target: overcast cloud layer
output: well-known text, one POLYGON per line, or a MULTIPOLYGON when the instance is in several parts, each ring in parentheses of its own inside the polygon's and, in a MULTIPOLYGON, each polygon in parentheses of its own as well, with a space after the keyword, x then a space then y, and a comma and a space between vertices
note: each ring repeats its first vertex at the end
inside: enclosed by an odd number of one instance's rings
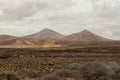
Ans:
POLYGON ((115 39, 120 39, 120 0, 0 0, 0 34, 6 34, 13 35, 22 36, 34 33, 39 31, 43 29, 44 28, 49 28, 57 31, 63 34, 67 34, 66 35, 76 32, 79 32, 83 30, 83 29, 87 29, 95 33, 108 38, 115 39))

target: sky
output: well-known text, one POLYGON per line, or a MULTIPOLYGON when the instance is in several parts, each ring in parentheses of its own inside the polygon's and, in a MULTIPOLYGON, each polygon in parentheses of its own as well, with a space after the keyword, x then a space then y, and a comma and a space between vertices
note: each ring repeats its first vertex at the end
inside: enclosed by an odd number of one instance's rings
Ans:
POLYGON ((86 29, 99 35, 108 38, 113 39, 120 40, 120 0, 0 0, 0 33, 1 35, 6 34, 17 36, 23 36, 35 33, 45 28, 49 28, 59 32, 63 34, 68 35, 73 33, 82 31, 82 30, 86 29))

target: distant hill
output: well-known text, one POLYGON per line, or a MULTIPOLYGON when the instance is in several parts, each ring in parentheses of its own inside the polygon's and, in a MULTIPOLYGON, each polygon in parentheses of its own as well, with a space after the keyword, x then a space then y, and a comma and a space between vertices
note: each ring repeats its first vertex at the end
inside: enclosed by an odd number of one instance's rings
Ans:
POLYGON ((57 43, 59 42, 59 40, 49 39, 45 39, 31 38, 17 37, 6 35, 0 35, 0 49, 1 47, 4 48, 26 48, 33 47, 31 48, 38 47, 61 47, 62 46, 61 43, 57 43))
POLYGON ((116 45, 120 45, 120 41, 101 41, 97 42, 93 41, 75 41, 65 40, 57 39, 59 40, 53 39, 41 39, 43 40, 36 38, 30 38, 16 37, 9 36, 5 35, 6 36, 0 36, 0 40, 1 38, 0 43, 0 48, 34 48, 39 47, 43 48, 54 47, 69 47, 67 48, 72 47, 77 47, 92 46, 97 46, 104 45, 102 46, 106 45, 104 46, 108 45, 106 46, 110 45, 111 46, 116 45))
POLYGON ((84 30, 78 33, 75 33, 71 35, 65 37, 62 39, 66 40, 77 41, 75 40, 80 41, 108 41, 110 39, 104 38, 93 33, 87 30, 84 30))
POLYGON ((17 38, 17 37, 9 35, 0 35, 0 41, 3 41, 12 39, 17 38))
POLYGON ((31 48, 40 47, 74 47, 89 46, 97 46, 102 45, 104 46, 109 45, 113 46, 114 45, 120 45, 120 41, 110 40, 97 35, 87 30, 83 30, 82 32, 71 34, 73 35, 65 36, 52 30, 48 29, 45 29, 35 34, 25 37, 18 37, 7 35, 0 35, 0 48, 26 48, 33 47, 31 48))
POLYGON ((33 38, 46 39, 60 39, 64 37, 65 36, 53 30, 47 28, 37 33, 31 35, 25 36, 28 38, 33 38))

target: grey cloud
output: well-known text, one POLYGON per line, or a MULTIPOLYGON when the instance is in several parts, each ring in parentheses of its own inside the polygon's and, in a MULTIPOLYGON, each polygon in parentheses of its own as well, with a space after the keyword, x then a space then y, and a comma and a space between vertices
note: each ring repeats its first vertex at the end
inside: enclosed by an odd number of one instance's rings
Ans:
POLYGON ((16 8, 15 9, 4 6, 3 10, 2 8, 3 13, 4 14, 0 16, 1 18, 0 17, 1 22, 3 20, 19 20, 23 19, 27 17, 33 16, 40 8, 41 10, 47 7, 47 4, 37 3, 32 3, 28 2, 26 3, 25 3, 21 5, 16 8))
MULTIPOLYGON (((47 1, 39 0, 34 0, 36 1, 29 0, 31 1, 27 0, 22 0, 19 2, 22 2, 21 5, 13 6, 11 5, 14 5, 14 1, 12 4, 12 1, 9 5, 7 2, 7 4, 3 2, 1 3, 0 4, 1 4, 0 8, 3 12, 3 15, 0 15, 0 20, 3 21, 1 20, 5 21, 14 20, 19 20, 23 19, 27 17, 31 17, 37 13, 38 12, 44 13, 43 12, 50 14, 48 13, 52 11, 55 13, 55 11, 57 11, 68 7, 73 5, 74 3, 73 4, 72 0, 58 0, 60 1, 56 0, 52 1, 53 0, 45 0, 47 1)), ((20 0, 16 0, 18 1, 20 0)))

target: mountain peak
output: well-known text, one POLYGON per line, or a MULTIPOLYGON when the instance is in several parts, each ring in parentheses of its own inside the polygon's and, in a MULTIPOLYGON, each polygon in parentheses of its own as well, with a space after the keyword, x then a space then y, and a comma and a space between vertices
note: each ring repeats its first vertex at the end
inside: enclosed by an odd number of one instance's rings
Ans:
POLYGON ((46 28, 42 30, 41 31, 31 35, 30 35, 26 37, 34 38, 47 39, 59 39, 64 37, 65 36, 53 30, 46 28))
POLYGON ((75 33, 64 38, 66 40, 75 40, 88 41, 105 41, 109 39, 107 39, 102 37, 91 32, 85 29, 85 30, 82 31, 78 33, 75 33))
POLYGON ((45 30, 52 30, 48 28, 44 28, 46 29, 42 29, 45 30))
POLYGON ((89 33, 87 32, 91 33, 93 32, 88 31, 90 30, 84 29, 85 30, 81 31, 81 33, 89 33))
MULTIPOLYGON (((59 33, 53 30, 48 28, 46 28, 42 30, 39 33, 59 33)), ((59 34, 60 34, 60 33, 59 34)))

